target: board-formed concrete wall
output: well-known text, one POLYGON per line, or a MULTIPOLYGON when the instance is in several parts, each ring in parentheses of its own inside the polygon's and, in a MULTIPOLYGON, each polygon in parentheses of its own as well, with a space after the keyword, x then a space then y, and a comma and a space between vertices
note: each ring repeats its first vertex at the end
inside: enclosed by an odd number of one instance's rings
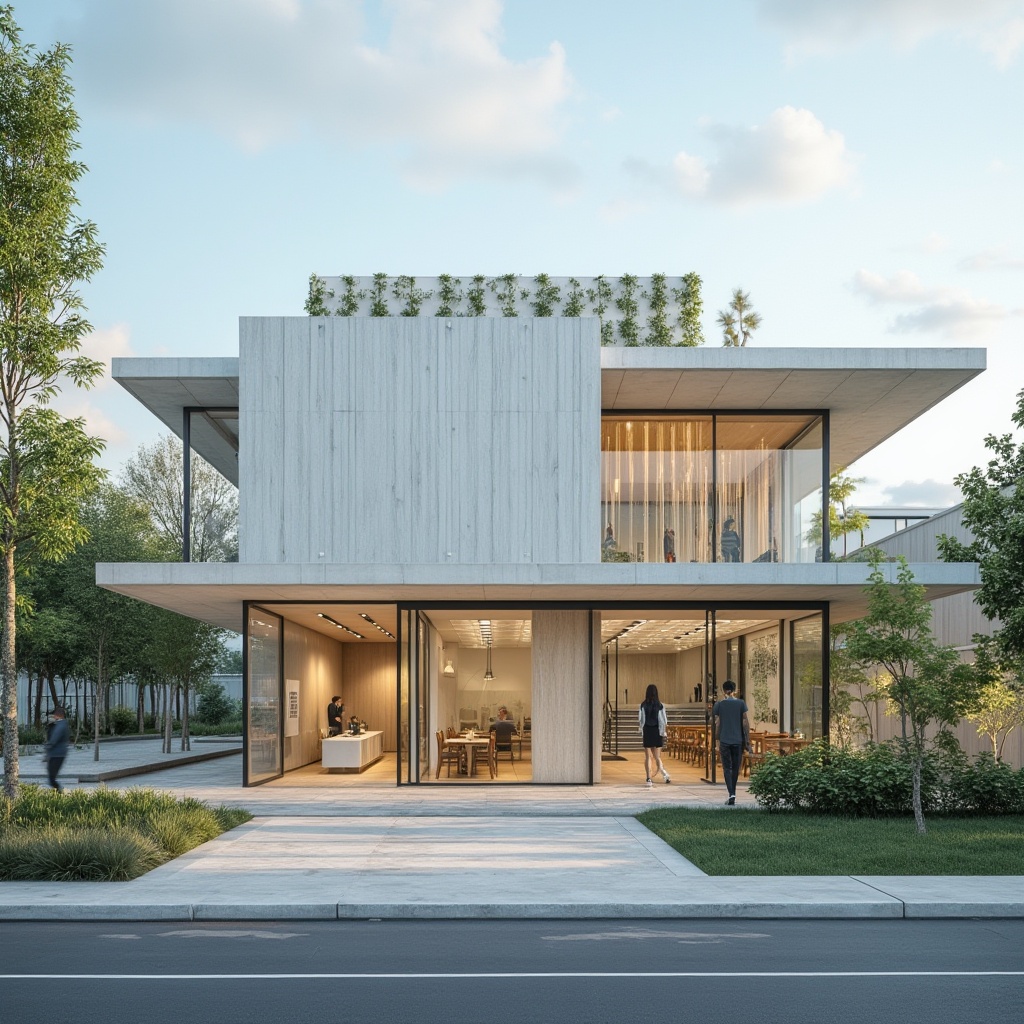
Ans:
POLYGON ((240 326, 240 561, 263 563, 578 563, 598 561, 600 535, 600 370, 598 322, 593 319, 519 318, 293 318, 242 318, 240 326))

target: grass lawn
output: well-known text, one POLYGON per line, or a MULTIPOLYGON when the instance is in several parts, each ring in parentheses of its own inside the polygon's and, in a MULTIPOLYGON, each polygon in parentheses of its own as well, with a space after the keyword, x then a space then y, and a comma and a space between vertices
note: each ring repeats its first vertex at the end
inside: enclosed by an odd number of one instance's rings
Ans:
POLYGON ((702 810, 669 808, 647 811, 637 816, 639 821, 709 875, 840 875, 844 874, 925 875, 1024 875, 1024 816, 926 818, 928 833, 918 836, 912 817, 893 819, 840 818, 742 809, 702 810))

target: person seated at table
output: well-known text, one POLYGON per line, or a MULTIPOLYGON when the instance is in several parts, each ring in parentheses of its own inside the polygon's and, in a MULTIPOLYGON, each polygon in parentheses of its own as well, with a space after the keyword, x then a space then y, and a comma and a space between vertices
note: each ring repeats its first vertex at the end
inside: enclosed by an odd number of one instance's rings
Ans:
POLYGON ((344 706, 341 702, 341 696, 336 695, 332 697, 327 709, 327 714, 328 736, 332 737, 339 735, 345 730, 341 718, 344 706))
POLYGON ((509 718, 507 708, 501 706, 498 711, 498 718, 490 726, 490 732, 495 732, 495 749, 502 752, 507 751, 512 753, 512 738, 517 732, 515 723, 509 718))

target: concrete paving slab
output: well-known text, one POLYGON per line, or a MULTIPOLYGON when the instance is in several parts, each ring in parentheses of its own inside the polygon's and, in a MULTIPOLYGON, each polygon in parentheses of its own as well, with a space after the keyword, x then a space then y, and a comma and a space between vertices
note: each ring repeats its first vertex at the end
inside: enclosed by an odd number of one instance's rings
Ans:
POLYGON ((860 876, 860 880, 902 901, 906 918, 951 918, 1024 917, 1024 876, 860 876))

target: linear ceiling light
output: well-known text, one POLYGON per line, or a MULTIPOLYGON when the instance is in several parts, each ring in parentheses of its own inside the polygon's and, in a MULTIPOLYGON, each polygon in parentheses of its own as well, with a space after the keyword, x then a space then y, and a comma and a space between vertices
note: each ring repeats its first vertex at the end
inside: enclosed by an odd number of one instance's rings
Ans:
POLYGON ((329 616, 323 613, 318 613, 318 617, 319 617, 331 623, 340 629, 359 639, 366 639, 363 635, 353 630, 329 616))
POLYGON ((380 625, 368 615, 365 613, 360 613, 360 617, 373 626, 392 640, 396 639, 394 635, 386 629, 380 625))

